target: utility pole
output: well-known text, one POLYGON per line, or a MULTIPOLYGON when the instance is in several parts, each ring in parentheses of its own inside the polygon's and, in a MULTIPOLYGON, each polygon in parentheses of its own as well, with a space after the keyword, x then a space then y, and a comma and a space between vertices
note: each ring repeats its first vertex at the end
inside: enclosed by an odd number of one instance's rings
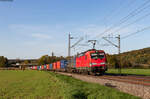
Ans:
MULTIPOLYGON (((118 39, 118 45, 115 44, 107 39, 105 38, 107 37, 103 37, 103 39, 107 41, 109 43, 118 48, 119 61, 119 63, 122 61, 121 60, 121 55, 120 57, 121 50, 119 49, 121 49, 120 45, 121 45, 120 39, 120 35, 116 36, 118 37, 114 37, 118 39)), ((119 66, 119 67, 118 71, 121 76, 121 65, 120 63, 119 66)))
POLYGON ((54 56, 54 52, 52 50, 51 56, 53 57, 54 56))
POLYGON ((90 41, 93 45, 93 49, 95 49, 96 41, 98 40, 88 40, 89 43, 90 41))
POLYGON ((118 54, 120 54, 120 35, 117 36, 119 37, 115 37, 118 39, 118 54))
POLYGON ((68 58, 69 64, 71 62, 70 58, 71 48, 70 49, 71 43, 71 36, 69 32, 68 39, 68 58))
POLYGON ((71 37, 69 32, 68 43, 68 57, 70 57, 70 39, 71 37))
POLYGON ((118 49, 119 61, 119 74, 121 74, 121 60, 120 51, 121 53, 120 47, 121 49, 120 44, 121 46, 120 39, 120 35, 117 36, 119 37, 115 37, 118 39, 118 49))
POLYGON ((69 32, 68 39, 68 57, 72 56, 71 55, 71 39, 73 39, 73 36, 72 38, 70 33, 69 32))

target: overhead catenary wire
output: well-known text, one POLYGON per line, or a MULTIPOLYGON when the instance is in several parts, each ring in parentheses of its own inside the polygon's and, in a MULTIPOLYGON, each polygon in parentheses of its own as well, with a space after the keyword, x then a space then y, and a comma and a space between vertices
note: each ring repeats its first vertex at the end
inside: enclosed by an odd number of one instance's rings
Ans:
POLYGON ((142 16, 130 23, 125 25, 126 26, 121 27, 118 29, 112 32, 114 32, 114 33, 124 29, 128 27, 133 24, 138 23, 136 22, 140 21, 144 19, 144 17, 148 17, 150 14, 150 13, 145 14, 147 15, 142 16))
POLYGON ((150 29, 150 26, 146 27, 135 32, 131 33, 130 34, 123 37, 120 38, 123 39, 124 39, 134 35, 142 32, 146 30, 150 29))
MULTIPOLYGON (((119 8, 117 8, 118 11, 117 12, 115 15, 119 14, 122 11, 122 9, 126 7, 126 5, 124 5, 124 7, 122 7, 123 2, 122 4, 120 3, 120 7, 119 8)), ((129 8, 129 6, 133 5, 135 3, 136 0, 132 0, 129 3, 127 3, 127 8, 129 8)), ((110 21, 112 19, 112 16, 110 16, 108 17, 110 21)), ((125 1, 125 0, 122 0, 122 1, 125 1)), ((125 3, 124 4, 125 4, 125 3)), ((113 15, 114 16, 114 15, 113 15)))
POLYGON ((107 29, 103 32, 96 36, 95 38, 99 38, 98 37, 103 35, 109 31, 113 29, 117 26, 119 26, 124 23, 128 20, 141 12, 145 9, 149 7, 150 5, 149 5, 145 7, 145 5, 147 5, 150 1, 150 0, 148 0, 145 2, 137 8, 131 12, 126 16, 121 19, 120 21, 109 28, 107 29))
POLYGON ((100 44, 100 42, 98 40, 97 43, 99 46, 110 46, 110 44, 100 44))
MULTIPOLYGON (((115 11, 116 12, 118 10, 120 9, 118 8, 120 8, 124 1, 122 0, 119 2, 119 7, 117 7, 118 9, 116 9, 114 6, 113 8, 110 12, 109 14, 105 15, 105 16, 102 20, 108 21, 107 20, 111 18, 109 17, 112 17, 115 11)), ((106 25, 106 21, 104 24, 106 25)))
POLYGON ((72 48, 79 44, 84 38, 82 36, 76 43, 71 46, 71 48, 72 48))
MULTIPOLYGON (((102 19, 107 21, 108 17, 110 21, 114 15, 114 13, 115 11, 117 15, 118 14, 121 12, 121 9, 126 7, 127 4, 127 8, 129 8, 129 6, 133 5, 133 3, 134 5, 136 0, 132 0, 129 2, 125 5, 122 5, 126 3, 123 3, 123 0, 121 0, 121 2, 119 4, 119 8, 117 8, 116 12, 115 10, 115 6, 114 9, 110 12, 113 12, 109 15, 104 17, 104 18, 102 19), (123 6, 125 7, 122 7, 123 6)), ((106 21, 105 24, 106 26, 106 21)), ((106 30, 107 30, 107 29, 106 28, 106 30)))

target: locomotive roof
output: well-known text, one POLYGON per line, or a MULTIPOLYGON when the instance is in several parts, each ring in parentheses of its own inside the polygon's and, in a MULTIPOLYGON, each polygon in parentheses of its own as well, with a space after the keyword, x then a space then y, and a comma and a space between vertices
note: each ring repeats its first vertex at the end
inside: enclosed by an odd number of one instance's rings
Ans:
MULTIPOLYGON (((86 52, 91 51, 104 51, 102 50, 90 49, 84 52, 79 53, 79 56, 81 56, 85 54, 86 52)), ((77 54, 77 56, 78 56, 78 55, 77 54)))

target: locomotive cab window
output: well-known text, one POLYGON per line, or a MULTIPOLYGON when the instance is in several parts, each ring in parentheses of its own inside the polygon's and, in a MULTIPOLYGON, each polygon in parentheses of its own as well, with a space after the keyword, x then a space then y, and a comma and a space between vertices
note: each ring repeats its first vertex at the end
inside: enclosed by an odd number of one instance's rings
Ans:
POLYGON ((91 53, 91 58, 94 59, 103 59, 105 57, 104 53, 91 53))

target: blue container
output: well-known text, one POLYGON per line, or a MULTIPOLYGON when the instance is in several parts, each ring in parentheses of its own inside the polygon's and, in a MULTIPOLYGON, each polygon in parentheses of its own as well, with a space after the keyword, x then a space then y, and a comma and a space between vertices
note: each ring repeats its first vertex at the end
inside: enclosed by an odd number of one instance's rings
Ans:
POLYGON ((74 57, 73 60, 73 67, 76 68, 76 57, 74 57))
POLYGON ((38 70, 41 70, 41 66, 38 66, 38 70))
POLYGON ((67 66, 67 61, 65 60, 61 60, 60 63, 60 67, 61 69, 65 69, 67 66))
POLYGON ((49 64, 51 70, 52 68, 53 70, 53 68, 52 64, 49 64))
POLYGON ((37 70, 40 70, 40 66, 37 66, 37 70))
POLYGON ((44 65, 44 69, 46 69, 46 65, 44 65))

